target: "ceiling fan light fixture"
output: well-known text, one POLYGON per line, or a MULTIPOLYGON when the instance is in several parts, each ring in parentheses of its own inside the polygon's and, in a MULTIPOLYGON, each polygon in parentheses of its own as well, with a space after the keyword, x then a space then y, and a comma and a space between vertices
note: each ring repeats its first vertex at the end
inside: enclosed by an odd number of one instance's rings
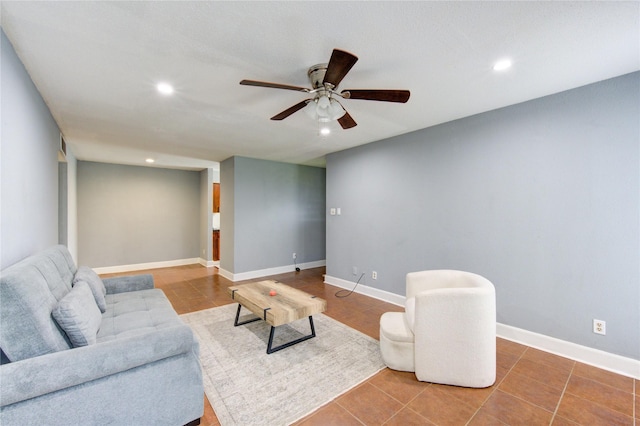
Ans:
POLYGON ((333 120, 337 120, 344 116, 346 112, 343 108, 340 103, 333 99, 331 99, 330 105, 331 115, 331 119, 333 120))
POLYGON ((316 100, 310 100, 304 108, 305 113, 313 120, 317 120, 318 116, 317 111, 317 105, 316 100))
POLYGON ((329 99, 326 95, 323 95, 318 98, 316 111, 318 116, 321 117, 326 118, 330 118, 331 116, 331 103, 329 99))
POLYGON ((330 101, 327 95, 322 95, 318 98, 317 103, 318 108, 326 109, 329 108, 330 104, 330 101))
POLYGON ((322 95, 318 98, 308 102, 304 109, 308 116, 313 119, 325 122, 333 120, 337 120, 346 114, 346 112, 337 100, 331 99, 327 95, 322 95))

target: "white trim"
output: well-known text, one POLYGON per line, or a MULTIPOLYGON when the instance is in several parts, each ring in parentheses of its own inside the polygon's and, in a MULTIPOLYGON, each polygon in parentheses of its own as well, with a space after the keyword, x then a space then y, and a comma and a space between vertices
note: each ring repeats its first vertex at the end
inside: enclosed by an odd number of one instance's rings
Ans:
POLYGON ((219 275, 231 281, 233 281, 233 273, 230 272, 219 267, 218 271, 218 275, 219 275))
POLYGON ((390 303, 404 307, 406 296, 402 296, 362 284, 355 285, 357 284, 350 281, 327 275, 323 277, 325 278, 324 282, 335 286, 350 290, 355 287, 354 292, 362 294, 390 303))
POLYGON ((118 273, 125 272, 170 267, 187 265, 200 263, 200 258, 191 258, 189 259, 180 259, 176 260, 155 262, 135 264, 103 267, 91 268, 98 274, 118 273))
MULTIPOLYGON (((296 265, 293 264, 289 265, 258 270, 239 273, 235 274, 220 268, 219 270, 219 274, 228 279, 234 282, 253 279, 295 271, 296 265)), ((297 267, 301 269, 308 269, 326 266, 326 260, 316 261, 298 264, 297 267)))
MULTIPOLYGON (((503 324, 497 322, 496 327, 497 337, 523 344, 527 346, 551 353, 602 369, 640 380, 640 361, 581 345, 503 324)), ((325 283, 350 290, 355 287, 354 292, 362 294, 400 306, 404 306, 405 297, 361 284, 356 285, 356 283, 327 275, 325 275, 325 283)))
POLYGON ((198 261, 198 263, 205 267, 209 268, 210 267, 214 267, 219 266, 219 261, 208 260, 202 259, 204 258, 199 258, 198 261))
POLYGON ((640 380, 640 360, 636 360, 589 347, 562 340, 504 324, 497 323, 497 335, 502 338, 564 357, 586 364, 622 375, 635 378, 640 380))

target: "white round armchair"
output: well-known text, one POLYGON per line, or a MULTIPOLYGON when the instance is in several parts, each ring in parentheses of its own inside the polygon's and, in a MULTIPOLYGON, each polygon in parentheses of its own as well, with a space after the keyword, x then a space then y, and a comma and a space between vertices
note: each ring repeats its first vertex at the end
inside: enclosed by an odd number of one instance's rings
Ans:
POLYGON ((384 362, 391 369, 415 372, 418 380, 436 383, 478 388, 491 386, 496 380, 496 314, 495 289, 492 283, 482 276, 468 272, 449 270, 432 270, 408 273, 406 277, 406 293, 405 312, 388 312, 382 315, 380 321, 380 347, 384 362))

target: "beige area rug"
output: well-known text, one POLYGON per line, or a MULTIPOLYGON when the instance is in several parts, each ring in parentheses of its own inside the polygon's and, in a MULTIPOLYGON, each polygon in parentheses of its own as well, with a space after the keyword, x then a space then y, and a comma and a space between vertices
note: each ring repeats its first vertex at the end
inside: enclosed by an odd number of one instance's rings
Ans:
MULTIPOLYGON (((270 326, 262 320, 235 327, 233 324, 238 304, 231 304, 179 316, 194 330, 200 344, 200 352, 205 392, 219 420, 222 425, 287 425, 314 411, 384 368, 378 341, 323 314, 313 315, 316 337, 268 355, 266 351, 270 330, 270 326)), ((311 333, 308 318, 290 324, 277 327, 275 331, 274 346, 311 333)), ((251 313, 243 308, 240 320, 252 318, 251 313)))

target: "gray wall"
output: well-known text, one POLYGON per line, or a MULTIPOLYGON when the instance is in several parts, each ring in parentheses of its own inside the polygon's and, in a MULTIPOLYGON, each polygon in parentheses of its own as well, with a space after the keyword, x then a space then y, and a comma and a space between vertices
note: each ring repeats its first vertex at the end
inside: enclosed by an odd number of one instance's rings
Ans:
POLYGON ((200 238, 200 172, 175 170, 147 167, 118 165, 78 161, 77 169, 78 185, 78 263, 92 267, 102 267, 198 258, 200 238))
POLYGON ((69 233, 67 228, 68 220, 68 185, 68 166, 66 162, 59 162, 58 165, 58 243, 66 246, 68 242, 68 235, 69 233))
POLYGON ((59 129, 51 114, 4 33, 2 31, 0 49, 1 75, 0 86, 2 91, 1 102, 0 171, 0 267, 4 268, 34 253, 58 243, 58 169, 57 152, 59 144, 59 129))
POLYGON ((234 246, 235 236, 235 218, 234 214, 235 196, 235 169, 236 157, 231 157, 220 164, 220 229, 220 268, 230 272, 234 274, 235 256, 235 250, 234 246))
POLYGON ((327 209, 341 206, 342 216, 327 216, 327 275, 355 282, 352 267, 368 273, 364 284, 404 296, 406 272, 445 268, 467 270, 486 276, 497 288, 498 322, 640 360, 640 255, 639 240, 640 196, 639 117, 640 73, 636 73, 329 155, 327 159, 327 209), (607 322, 607 336, 599 336, 591 332, 594 317, 607 322), (370 271, 377 270, 379 279, 372 281, 370 271))
POLYGON ((232 273, 246 272, 284 266, 293 264, 292 253, 297 253, 297 264, 325 260, 325 169, 321 168, 239 157, 234 157, 221 163, 221 268, 232 273), (229 233, 233 233, 233 238, 229 238, 229 233))
POLYGON ((199 213, 199 257, 206 261, 210 261, 212 257, 212 233, 211 224, 212 188, 211 181, 212 169, 204 169, 199 174, 199 189, 200 205, 201 207, 199 213))
POLYGON ((70 149, 67 149, 67 154, 64 162, 59 162, 58 175, 58 243, 67 246, 72 257, 77 263, 77 193, 76 188, 77 178, 76 173, 77 165, 77 161, 70 149))
POLYGON ((73 258, 77 264, 78 254, 78 227, 77 204, 77 160, 72 152, 68 147, 66 156, 67 186, 66 190, 67 198, 67 227, 67 246, 73 258))

